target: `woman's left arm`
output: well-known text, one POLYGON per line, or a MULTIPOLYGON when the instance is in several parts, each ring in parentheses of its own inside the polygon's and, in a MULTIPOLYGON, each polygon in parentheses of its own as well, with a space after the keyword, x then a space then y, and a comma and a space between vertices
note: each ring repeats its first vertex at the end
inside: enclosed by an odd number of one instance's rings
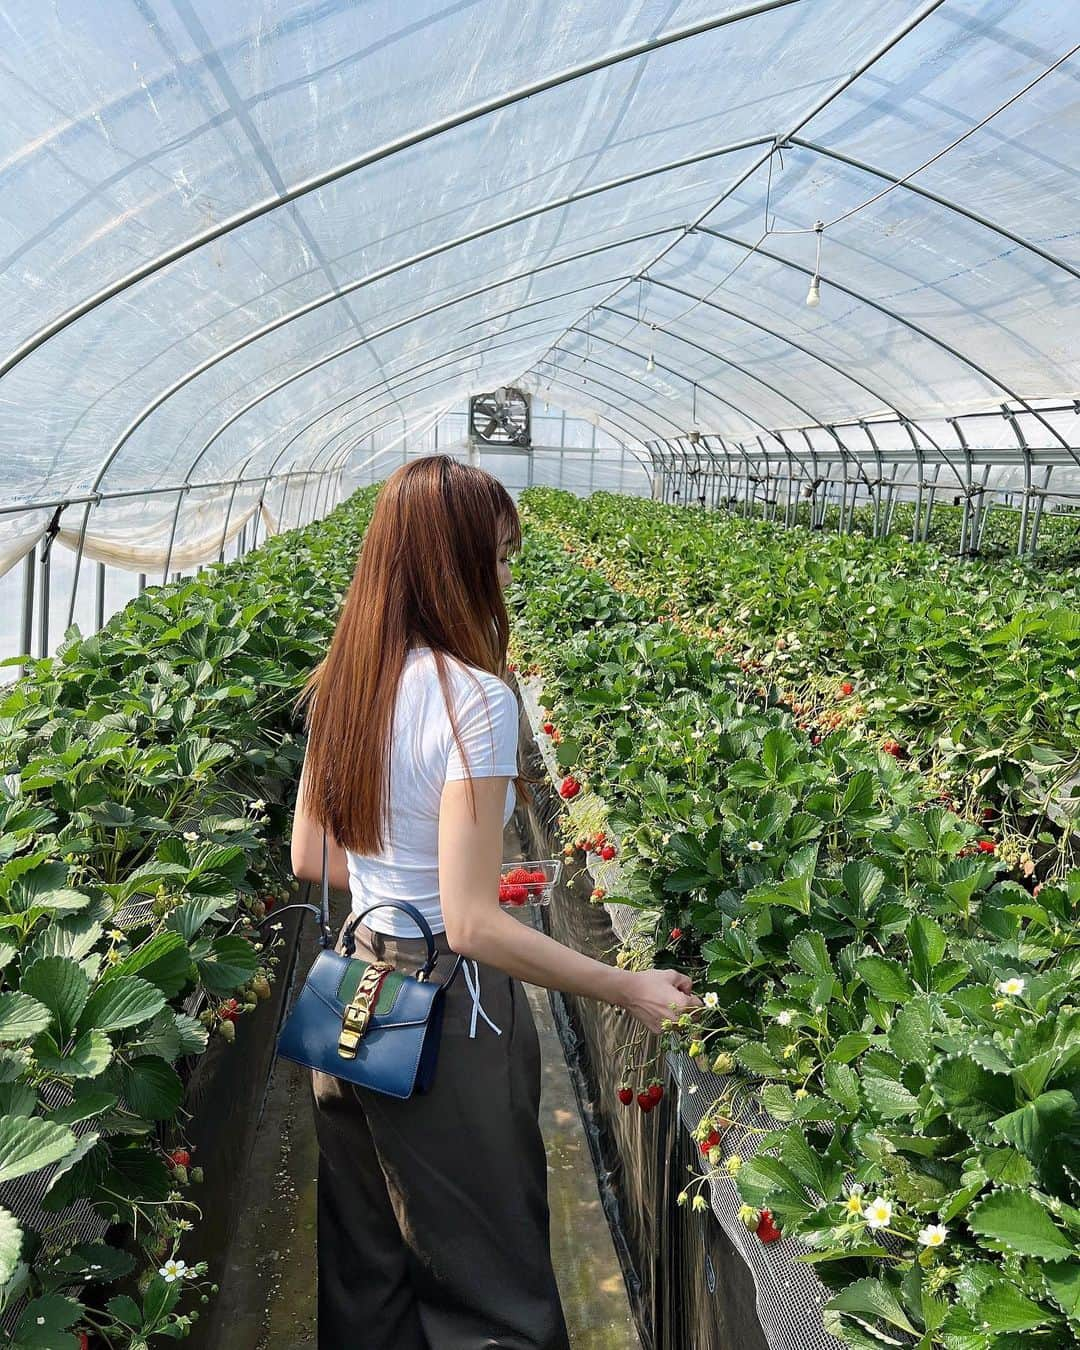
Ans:
MULTIPOLYGON (((302 769, 290 845, 292 871, 298 879, 320 883, 322 875, 322 859, 323 829, 307 815, 304 799, 305 777, 302 769)), ((328 874, 330 889, 342 891, 349 891, 349 878, 345 849, 331 836, 328 841, 328 874)))

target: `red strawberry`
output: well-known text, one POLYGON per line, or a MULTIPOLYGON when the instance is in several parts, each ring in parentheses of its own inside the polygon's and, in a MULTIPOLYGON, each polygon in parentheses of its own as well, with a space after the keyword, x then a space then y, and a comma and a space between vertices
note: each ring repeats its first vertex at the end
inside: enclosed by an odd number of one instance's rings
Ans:
POLYGON ((531 880, 532 874, 525 869, 519 866, 512 869, 502 876, 502 883, 510 885, 516 885, 531 880))
POLYGON ((840 691, 843 696, 850 696, 854 691, 854 686, 852 682, 848 681, 843 681, 840 687, 840 691))
POLYGON ((600 850, 600 857, 606 861, 610 861, 616 857, 616 848, 610 844, 604 844, 600 850))
POLYGON ((634 1094, 632 1090, 629 1086, 621 1086, 618 1091, 618 1098, 623 1105, 630 1105, 634 1099, 634 1094))
POLYGON ((263 901, 265 913, 270 913, 273 909, 276 902, 274 898, 270 896, 266 896, 263 901))
POLYGON ((600 830, 595 836, 596 845, 603 845, 606 841, 606 832, 600 830))
POLYGON ((988 822, 994 820, 997 816, 999 814, 995 808, 989 805, 983 807, 981 815, 983 821, 988 822))
POLYGON ((757 1235, 762 1242, 770 1242, 778 1239, 783 1235, 773 1222, 771 1212, 767 1209, 762 1209, 756 1231, 757 1235))
POLYGON ((175 1164, 186 1167, 190 1164, 191 1160, 190 1152, 185 1148, 177 1148, 171 1152, 169 1156, 171 1161, 175 1164))
POLYGON ((991 854, 996 852, 996 843, 991 840, 984 839, 978 841, 978 848, 980 852, 991 854))
POLYGON ((721 1136, 714 1128, 700 1143, 699 1147, 702 1154, 707 1154, 710 1149, 721 1142, 721 1136))
POLYGON ((79 1342, 79 1350, 89 1350, 89 1342, 87 1333, 81 1330, 78 1332, 79 1342))
POLYGON ((551 721, 547 721, 542 724, 542 729, 546 735, 551 736, 555 729, 554 725, 551 721))
POLYGON ((508 903, 510 899, 510 887, 504 884, 500 884, 499 889, 499 899, 500 903, 508 903))
POLYGON ((509 887, 508 898, 510 904, 515 905, 520 905, 526 902, 528 894, 526 887, 520 884, 509 887))
POLYGON ((559 788, 560 794, 564 799, 570 799, 576 796, 580 790, 580 782, 572 775, 567 775, 562 781, 559 788))
POLYGON ((639 1106, 643 1112, 648 1113, 653 1109, 655 1104, 651 1096, 648 1091, 642 1091, 637 1094, 637 1101, 639 1106))
POLYGON ((675 927, 670 930, 670 939, 676 941, 682 936, 682 932, 681 928, 675 927))
POLYGON ((647 1091, 655 1105, 662 1099, 664 1089, 661 1084, 655 1082, 650 1084, 647 1091))

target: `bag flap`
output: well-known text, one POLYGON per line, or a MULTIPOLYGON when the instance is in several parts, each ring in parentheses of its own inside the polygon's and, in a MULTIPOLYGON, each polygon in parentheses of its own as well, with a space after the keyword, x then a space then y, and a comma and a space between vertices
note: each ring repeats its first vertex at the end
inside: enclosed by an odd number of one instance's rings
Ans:
MULTIPOLYGON (((399 971, 393 971, 384 979, 368 1029, 423 1025, 428 1021, 432 1001, 442 986, 434 981, 421 982, 399 971)), ((368 961, 349 957, 326 948, 319 953, 309 972, 305 986, 310 990, 341 1019, 347 1003, 354 993, 368 961)))

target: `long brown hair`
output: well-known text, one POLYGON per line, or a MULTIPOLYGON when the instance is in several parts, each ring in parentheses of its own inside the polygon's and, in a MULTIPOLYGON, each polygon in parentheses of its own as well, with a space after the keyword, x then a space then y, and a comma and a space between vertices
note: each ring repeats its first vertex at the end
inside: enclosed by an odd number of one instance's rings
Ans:
MULTIPOLYGON (((465 761, 447 678, 447 655, 505 679, 509 620, 497 573, 498 549, 505 533, 514 552, 521 546, 521 527, 515 504, 503 485, 489 473, 437 453, 409 461, 394 471, 381 486, 328 652, 307 679, 296 702, 299 708, 309 703, 304 802, 306 812, 343 846, 361 855, 382 852, 389 796, 388 753, 398 686, 409 646, 415 642, 431 647, 456 744, 465 761)), ((531 800, 524 775, 514 778, 520 800, 531 800)), ((471 772, 464 764, 475 819, 471 772)))

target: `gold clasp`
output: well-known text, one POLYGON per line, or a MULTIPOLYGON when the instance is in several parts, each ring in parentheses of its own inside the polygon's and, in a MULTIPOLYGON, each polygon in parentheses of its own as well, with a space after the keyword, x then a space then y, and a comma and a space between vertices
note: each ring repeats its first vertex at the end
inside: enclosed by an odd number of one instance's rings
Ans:
POLYGON ((344 1008, 338 1047, 339 1055, 344 1058, 356 1058, 360 1040, 368 1028, 379 989, 385 976, 395 968, 387 962, 372 962, 365 969, 352 999, 344 1008))

